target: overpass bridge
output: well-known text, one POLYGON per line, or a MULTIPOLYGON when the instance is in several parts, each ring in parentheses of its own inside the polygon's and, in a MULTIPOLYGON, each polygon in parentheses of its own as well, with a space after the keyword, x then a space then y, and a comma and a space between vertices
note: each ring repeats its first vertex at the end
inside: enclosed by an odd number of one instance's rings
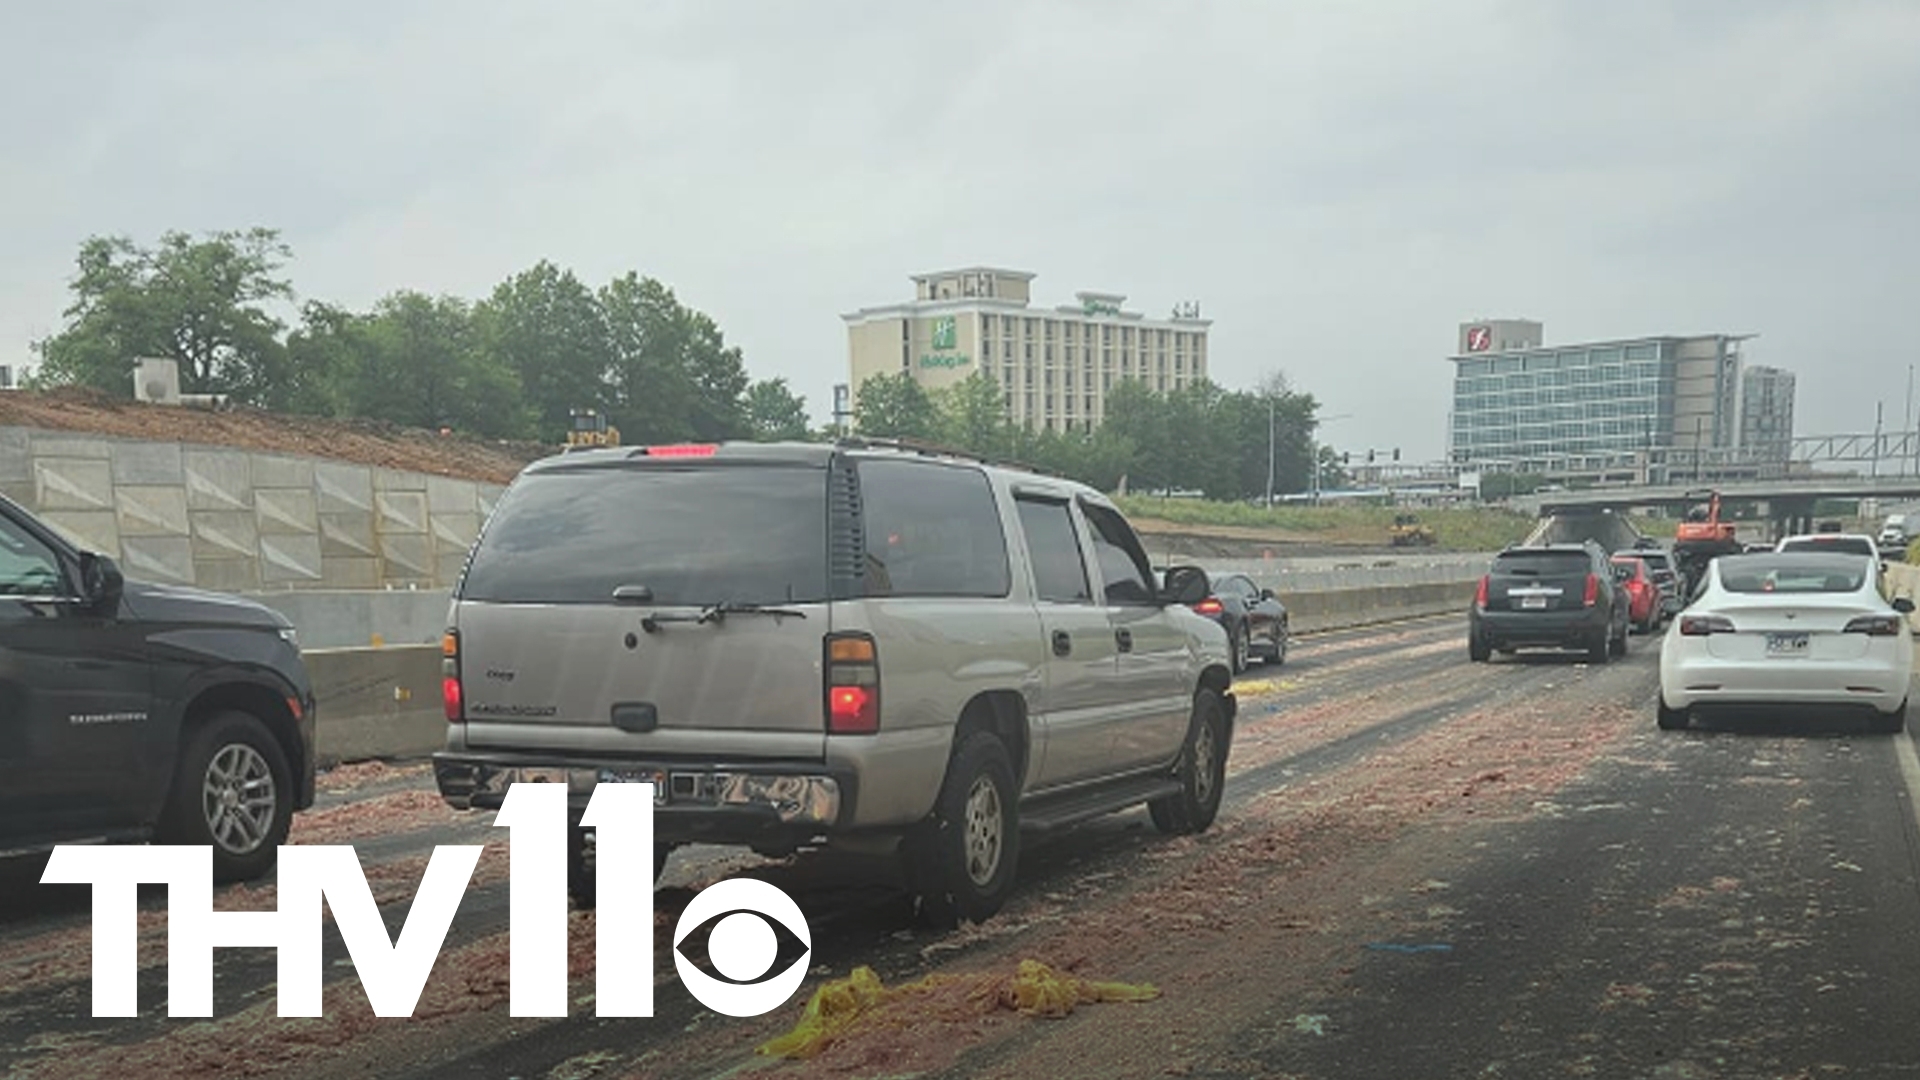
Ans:
MULTIPOLYGON (((1764 514, 1784 532, 1812 532, 1815 506, 1819 501, 1837 499, 1920 500, 1920 476, 1867 476, 1837 475, 1767 480, 1728 480, 1710 483, 1725 502, 1756 502, 1764 505, 1764 514)), ((1676 484, 1599 487, 1577 491, 1543 492, 1510 500, 1517 510, 1541 516, 1649 508, 1680 509, 1701 502, 1708 483, 1691 481, 1676 484)))

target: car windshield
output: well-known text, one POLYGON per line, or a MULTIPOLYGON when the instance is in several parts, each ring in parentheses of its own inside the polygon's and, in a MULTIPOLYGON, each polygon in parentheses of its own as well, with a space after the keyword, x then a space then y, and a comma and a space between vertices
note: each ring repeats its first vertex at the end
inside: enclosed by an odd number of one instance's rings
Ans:
POLYGON ((1770 555, 1730 556, 1717 561, 1721 588, 1734 593, 1846 593, 1858 591, 1865 581, 1869 566, 1857 558, 1841 555, 1779 553, 1770 555))
POLYGON ((809 468, 712 467, 566 468, 528 474, 503 497, 475 549, 461 589, 462 599, 506 603, 606 603, 620 585, 645 586, 657 604, 789 603, 825 600, 828 593, 825 472, 809 468))

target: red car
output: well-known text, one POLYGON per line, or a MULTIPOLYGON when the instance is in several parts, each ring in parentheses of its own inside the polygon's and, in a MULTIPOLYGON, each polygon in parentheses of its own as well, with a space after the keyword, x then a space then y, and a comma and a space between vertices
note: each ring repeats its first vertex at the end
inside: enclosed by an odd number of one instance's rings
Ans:
POLYGON ((1629 596, 1629 621, 1632 627, 1643 633, 1649 633, 1656 629, 1662 616, 1661 589, 1650 575, 1643 560, 1630 556, 1614 556, 1611 560, 1617 576, 1629 596))

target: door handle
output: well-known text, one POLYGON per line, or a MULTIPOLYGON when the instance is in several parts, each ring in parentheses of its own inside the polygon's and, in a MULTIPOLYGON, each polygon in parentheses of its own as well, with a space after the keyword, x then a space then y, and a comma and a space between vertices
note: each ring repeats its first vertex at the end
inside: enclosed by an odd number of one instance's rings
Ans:
POLYGON ((1130 629, 1124 627, 1115 629, 1115 640, 1119 651, 1123 653, 1131 652, 1133 644, 1133 638, 1130 629))
POLYGON ((1065 630, 1055 630, 1052 634, 1052 650, 1055 656, 1064 657, 1070 655, 1072 647, 1070 634, 1065 630))

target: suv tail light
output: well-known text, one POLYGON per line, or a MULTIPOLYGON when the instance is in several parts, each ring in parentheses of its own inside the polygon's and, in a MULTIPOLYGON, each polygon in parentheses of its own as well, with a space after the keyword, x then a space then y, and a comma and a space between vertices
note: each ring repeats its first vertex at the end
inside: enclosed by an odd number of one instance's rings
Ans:
POLYGON ((1476 607, 1484 611, 1489 606, 1490 575, 1483 575, 1477 586, 1474 602, 1476 607))
POLYGON ((1203 615, 1217 615, 1223 611, 1223 604, 1216 597, 1210 597, 1193 605, 1192 610, 1203 615))
POLYGON ((1683 615, 1680 624, 1680 633, 1684 636, 1707 636, 1717 633, 1732 633, 1736 630, 1730 619, 1715 615, 1683 615))
POLYGON ((459 639, 457 630, 449 629, 443 634, 442 645, 443 658, 442 669, 443 708, 446 720, 450 723, 464 723, 464 705, 459 656, 459 639))
POLYGON ((1861 633, 1871 636, 1897 636, 1904 631, 1904 617, 1897 614, 1876 615, 1856 616, 1843 627, 1845 633, 1861 633))
POLYGON ((1599 576, 1591 573, 1587 576, 1584 597, 1584 605, 1590 607, 1596 604, 1599 596, 1600 582, 1599 576))
POLYGON ((877 732, 879 725, 880 688, 875 643, 870 635, 863 633, 834 633, 826 637, 826 726, 829 734, 871 734, 877 732))

